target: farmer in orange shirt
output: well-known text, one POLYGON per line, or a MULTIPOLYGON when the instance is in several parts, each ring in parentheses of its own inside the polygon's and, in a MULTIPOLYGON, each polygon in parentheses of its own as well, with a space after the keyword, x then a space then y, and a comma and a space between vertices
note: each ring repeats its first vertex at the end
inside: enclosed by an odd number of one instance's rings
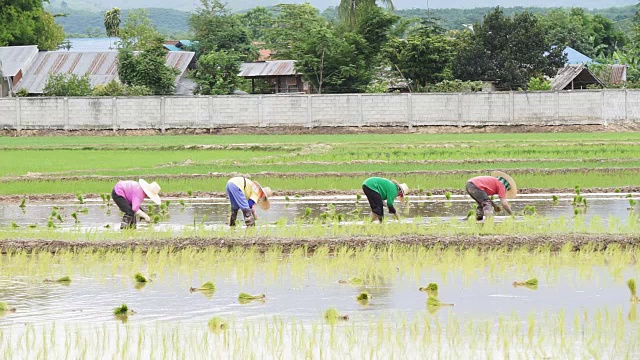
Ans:
POLYGON ((511 215, 512 211, 506 198, 515 198, 517 194, 517 189, 515 181, 508 175, 499 171, 493 171, 490 176, 480 176, 470 179, 466 184, 466 191, 477 203, 476 216, 476 220, 481 221, 486 216, 492 216, 494 212, 500 212, 500 207, 493 202, 490 197, 493 195, 498 195, 502 205, 507 213, 511 215))

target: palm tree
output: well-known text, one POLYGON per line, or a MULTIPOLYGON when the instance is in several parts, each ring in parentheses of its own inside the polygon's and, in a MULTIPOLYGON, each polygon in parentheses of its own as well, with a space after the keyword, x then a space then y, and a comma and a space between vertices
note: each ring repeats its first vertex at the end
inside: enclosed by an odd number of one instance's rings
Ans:
MULTIPOLYGON (((112 37, 117 37, 119 34, 119 28, 121 21, 121 10, 116 7, 110 10, 106 11, 104 15, 104 24, 107 36, 112 37)), ((111 47, 111 39, 110 41, 110 49, 111 47)))
MULTIPOLYGON (((340 20, 351 25, 353 27, 356 23, 361 11, 366 7, 377 6, 376 0, 341 0, 340 4, 338 7, 338 16, 340 20)), ((380 0, 381 3, 386 7, 392 10, 394 9, 393 0, 380 0)))

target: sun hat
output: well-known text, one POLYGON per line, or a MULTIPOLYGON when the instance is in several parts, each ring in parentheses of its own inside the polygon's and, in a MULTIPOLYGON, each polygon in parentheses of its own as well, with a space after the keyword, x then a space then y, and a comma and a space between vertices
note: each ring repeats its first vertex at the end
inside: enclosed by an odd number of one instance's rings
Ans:
POLYGON ((262 194, 261 195, 258 201, 257 205, 263 210, 269 210, 270 206, 270 201, 267 199, 273 195, 273 191, 268 187, 262 187, 257 181, 253 181, 254 184, 260 189, 262 194))
POLYGON ((159 194, 159 193, 161 189, 159 185, 155 182, 153 182, 150 184, 145 181, 146 180, 140 179, 139 178, 139 183, 147 196, 151 200, 158 205, 160 205, 161 201, 159 194))
POLYGON ((405 183, 399 184, 396 180, 392 180, 392 181, 395 185, 399 187, 401 194, 398 194, 398 196, 404 197, 409 191, 408 185, 405 183))
POLYGON ((498 178, 505 187, 506 191, 507 198, 511 199, 516 197, 517 193, 517 188, 516 183, 513 178, 510 177, 510 176, 503 172, 499 171, 492 171, 491 176, 498 178))

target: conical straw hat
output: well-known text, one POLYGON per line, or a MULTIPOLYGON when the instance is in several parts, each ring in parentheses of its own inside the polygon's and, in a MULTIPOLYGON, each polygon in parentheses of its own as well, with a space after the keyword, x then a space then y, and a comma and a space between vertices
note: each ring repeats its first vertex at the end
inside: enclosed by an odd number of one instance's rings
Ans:
POLYGON ((507 197, 511 199, 516 197, 517 193, 517 188, 516 183, 513 178, 510 177, 510 176, 503 172, 499 171, 493 171, 490 175, 499 178, 501 178, 508 182, 510 189, 507 189, 506 193, 507 197))
POLYGON ((150 184, 145 181, 146 180, 140 179, 139 178, 139 183, 145 193, 152 201, 158 205, 160 205, 161 201, 160 196, 159 198, 159 193, 161 189, 159 185, 155 182, 153 182, 150 184))
POLYGON ((262 210, 269 210, 270 206, 270 203, 268 199, 270 197, 274 194, 270 188, 271 187, 265 187, 263 188, 257 181, 253 181, 254 184, 259 187, 262 193, 262 194, 257 204, 262 210))

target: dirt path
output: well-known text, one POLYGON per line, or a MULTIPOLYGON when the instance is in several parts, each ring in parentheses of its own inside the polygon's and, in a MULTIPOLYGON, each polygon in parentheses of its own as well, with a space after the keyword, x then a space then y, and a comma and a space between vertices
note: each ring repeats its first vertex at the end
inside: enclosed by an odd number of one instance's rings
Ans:
POLYGON ((475 248, 483 249, 498 248, 519 248, 524 247, 547 246, 554 250, 558 250, 567 244, 572 244, 575 251, 579 251, 583 247, 589 244, 596 244, 599 250, 605 250, 610 244, 618 244, 624 246, 640 246, 640 235, 582 234, 550 234, 544 235, 503 236, 499 235, 477 236, 420 236, 414 235, 387 237, 373 236, 341 237, 336 238, 328 237, 322 237, 311 239, 257 237, 235 238, 183 238, 155 239, 128 241, 83 242, 78 241, 26 240, 17 239, 0 241, 0 252, 5 253, 13 251, 52 251, 87 249, 98 250, 124 251, 134 249, 142 251, 155 251, 165 248, 169 248, 173 251, 189 248, 201 249, 211 247, 225 248, 240 247, 255 247, 264 252, 275 245, 285 251, 301 247, 305 247, 311 251, 321 246, 333 249, 344 246, 352 247, 402 245, 400 246, 455 247, 460 249, 475 248))

